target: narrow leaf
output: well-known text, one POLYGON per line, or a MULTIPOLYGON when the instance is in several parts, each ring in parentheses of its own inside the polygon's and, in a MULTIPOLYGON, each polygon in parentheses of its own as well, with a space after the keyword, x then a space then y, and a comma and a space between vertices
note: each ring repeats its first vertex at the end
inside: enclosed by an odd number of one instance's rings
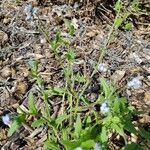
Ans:
POLYGON ((26 115, 24 114, 20 114, 20 115, 16 117, 14 121, 12 123, 9 130, 8 131, 8 136, 11 136, 21 125, 25 120, 26 115))
POLYGON ((108 97, 110 93, 110 89, 109 86, 104 78, 102 79, 101 80, 101 85, 103 90, 105 94, 106 99, 108 97))
POLYGON ((108 140, 107 131, 105 126, 102 127, 101 137, 100 135, 102 143, 104 143, 108 140))
POLYGON ((53 142, 51 142, 47 140, 48 141, 44 142, 44 145, 45 149, 56 150, 58 150, 58 144, 57 144, 53 142))
POLYGON ((95 144, 95 141, 90 139, 90 140, 85 141, 81 143, 81 147, 89 149, 89 148, 93 148, 95 144))
POLYGON ((78 115, 77 118, 76 122, 74 126, 75 128, 75 132, 74 133, 76 137, 79 137, 82 127, 82 125, 80 115, 78 115))
POLYGON ((64 115, 59 116, 55 121, 55 122, 58 126, 60 124, 65 120, 69 118, 69 115, 64 114, 64 115))
POLYGON ((11 125, 11 126, 8 132, 8 136, 10 137, 19 127, 19 125, 17 121, 15 120, 11 125))
POLYGON ((130 143, 132 144, 127 144, 124 148, 123 150, 140 150, 138 145, 135 143, 130 143))
POLYGON ((140 128, 139 132, 142 137, 146 139, 149 139, 150 141, 150 132, 149 132, 142 128, 140 128))
POLYGON ((28 98, 28 105, 30 113, 35 114, 37 114, 37 109, 35 105, 35 102, 34 97, 32 93, 33 92, 30 92, 28 98))
POLYGON ((46 124, 46 121, 42 118, 39 119, 34 121, 31 125, 33 128, 42 126, 45 122, 46 124))
POLYGON ((123 18, 119 17, 115 20, 115 29, 117 29, 121 26, 123 22, 123 18))

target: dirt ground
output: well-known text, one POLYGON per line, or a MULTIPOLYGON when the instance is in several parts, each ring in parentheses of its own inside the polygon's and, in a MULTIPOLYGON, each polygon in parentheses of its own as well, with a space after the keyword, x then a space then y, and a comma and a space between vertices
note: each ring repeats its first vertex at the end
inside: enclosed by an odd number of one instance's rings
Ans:
MULTIPOLYGON (((1 116, 8 111, 15 112, 19 105, 27 106, 27 94, 31 91, 37 95, 40 95, 29 73, 29 65, 32 60, 36 60, 39 62, 40 66, 39 72, 44 80, 46 86, 62 86, 65 84, 63 79, 61 62, 56 60, 50 46, 40 29, 41 28, 45 29, 51 39, 56 35, 57 28, 61 30, 63 37, 71 41, 71 45, 77 55, 76 61, 73 69, 77 72, 83 72, 89 75, 92 71, 92 66, 98 59, 100 51, 100 47, 102 47, 107 37, 109 29, 113 23, 113 15, 107 17, 110 19, 105 19, 102 14, 96 13, 96 5, 90 1, 83 4, 81 3, 75 3, 71 5, 62 1, 55 1, 51 3, 48 1, 39 1, 33 0, 21 1, 18 5, 15 0, 2 0, 0 3, 0 112, 1 116), (73 21, 76 26, 75 36, 71 37, 66 32, 66 28, 64 22, 65 17, 66 18, 73 21), (24 9, 27 5, 32 3, 35 13, 38 13, 38 17, 34 14, 30 18, 24 9)), ((126 31, 122 29, 118 29, 114 34, 103 61, 108 67, 108 71, 103 76, 115 82, 122 95, 127 97, 128 101, 139 110, 143 112, 143 115, 138 116, 137 122, 141 124, 149 127, 150 123, 150 37, 150 29, 148 20, 140 16, 136 22, 134 29, 130 31, 126 31), (138 77, 142 83, 138 89, 134 89, 127 86, 128 82, 135 77, 138 77)), ((0 147, 5 150, 8 149, 42 149, 42 141, 45 141, 46 127, 33 130, 28 124, 24 124, 12 137, 8 138, 7 135, 7 129, 1 121, 0 128, 0 147)), ((91 101, 95 99, 97 95, 93 93, 88 97, 91 101)), ((61 49, 62 57, 65 52, 64 46, 61 49)), ((102 75, 98 72, 94 77, 102 75)), ((54 99, 54 103, 60 101, 54 99)), ((40 103, 40 99, 39 97, 38 103, 40 103)))

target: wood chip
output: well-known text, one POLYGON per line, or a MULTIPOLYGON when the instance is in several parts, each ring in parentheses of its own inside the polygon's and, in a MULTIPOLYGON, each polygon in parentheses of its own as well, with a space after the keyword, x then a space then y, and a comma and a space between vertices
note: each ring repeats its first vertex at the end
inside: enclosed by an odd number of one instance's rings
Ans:
POLYGON ((125 73, 125 71, 123 70, 119 70, 115 71, 113 75, 112 74, 111 78, 114 82, 118 82, 119 81, 124 77, 125 73))

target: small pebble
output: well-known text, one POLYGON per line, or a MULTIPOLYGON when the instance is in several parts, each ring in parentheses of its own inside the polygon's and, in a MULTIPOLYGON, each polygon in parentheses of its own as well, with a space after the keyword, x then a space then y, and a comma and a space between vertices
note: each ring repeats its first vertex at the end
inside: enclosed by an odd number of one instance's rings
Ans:
POLYGON ((41 38, 40 40, 41 44, 45 44, 46 43, 46 39, 45 38, 41 38))

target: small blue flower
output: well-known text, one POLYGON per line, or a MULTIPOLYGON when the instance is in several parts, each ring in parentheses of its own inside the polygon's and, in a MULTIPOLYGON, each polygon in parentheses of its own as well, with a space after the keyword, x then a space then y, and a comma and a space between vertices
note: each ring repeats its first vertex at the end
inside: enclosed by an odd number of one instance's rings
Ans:
POLYGON ((34 7, 30 4, 26 5, 24 9, 24 13, 26 14, 26 18, 27 22, 28 20, 32 20, 34 15, 37 13, 38 9, 36 8, 32 8, 34 7))
POLYGON ((31 4, 29 4, 25 6, 24 11, 26 14, 31 13, 32 13, 33 8, 31 4))
POLYGON ((9 126, 11 122, 10 117, 7 113, 6 115, 5 115, 1 117, 4 124, 9 126))
POLYGON ((106 64, 102 63, 100 64, 99 64, 97 68, 99 72, 102 72, 103 73, 107 71, 108 70, 108 66, 106 64))
POLYGON ((131 88, 137 89, 141 87, 142 83, 139 78, 140 77, 136 77, 134 78, 130 81, 127 83, 127 85, 130 89, 131 88))
POLYGON ((109 108, 108 103, 104 102, 104 104, 103 102, 100 108, 101 113, 104 114, 105 114, 109 112, 109 108))
POLYGON ((102 150, 100 143, 95 143, 94 148, 94 150, 102 150))
POLYGON ((84 150, 80 147, 76 147, 78 148, 75 148, 75 150, 84 150))

